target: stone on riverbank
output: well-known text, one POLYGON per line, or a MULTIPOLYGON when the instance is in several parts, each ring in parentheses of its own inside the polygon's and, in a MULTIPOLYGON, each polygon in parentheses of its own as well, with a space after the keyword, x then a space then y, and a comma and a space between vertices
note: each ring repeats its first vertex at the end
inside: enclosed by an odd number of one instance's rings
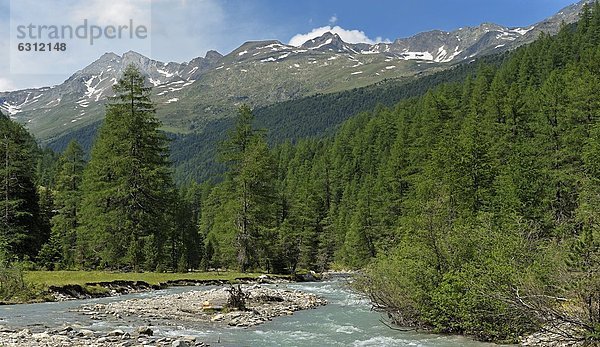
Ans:
POLYGON ((567 324, 564 324, 553 327, 555 328, 548 328, 544 331, 535 333, 524 338, 521 342, 521 346, 530 347, 582 347, 587 345, 582 340, 577 338, 577 337, 585 335, 583 331, 578 330, 567 324))
POLYGON ((116 330, 108 333, 104 332, 97 332, 83 329, 79 331, 67 326, 65 329, 45 331, 41 332, 33 332, 28 329, 24 329, 19 331, 12 331, 6 330, 0 331, 0 346, 13 347, 45 347, 49 346, 58 347, 80 347, 95 346, 112 347, 143 346, 147 345, 151 346, 166 347, 178 346, 199 347, 209 346, 202 342, 197 341, 195 337, 180 337, 176 338, 164 337, 155 337, 151 335, 139 333, 142 329, 138 328, 138 333, 130 333, 116 330))

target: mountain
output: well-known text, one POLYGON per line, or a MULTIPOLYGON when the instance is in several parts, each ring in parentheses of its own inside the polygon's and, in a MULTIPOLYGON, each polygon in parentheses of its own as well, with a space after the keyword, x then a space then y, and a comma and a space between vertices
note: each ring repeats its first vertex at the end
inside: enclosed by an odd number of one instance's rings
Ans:
POLYGON ((112 87, 120 77, 125 67, 129 64, 134 64, 139 67, 145 76, 149 84, 166 93, 172 90, 179 90, 189 85, 202 73, 213 66, 223 56, 213 51, 207 53, 205 58, 199 57, 187 63, 164 63, 147 58, 135 52, 130 51, 120 56, 113 53, 106 53, 87 67, 75 73, 60 85, 36 89, 29 89, 0 94, 0 109, 9 114, 12 118, 27 124, 28 128, 41 140, 48 139, 57 134, 97 121, 103 114, 103 105, 109 96, 113 96, 112 87))
POLYGON ((396 40, 390 43, 368 44, 353 44, 345 42, 337 34, 329 33, 308 41, 298 47, 287 45, 275 40, 247 42, 225 56, 214 51, 185 63, 163 63, 130 51, 122 55, 107 53, 57 86, 0 93, 0 109, 24 124, 44 143, 94 123, 103 118, 103 105, 112 93, 112 87, 127 64, 134 63, 146 77, 148 86, 152 86, 158 114, 167 130, 176 133, 192 133, 200 131, 213 122, 233 115, 236 107, 245 102, 255 107, 262 107, 311 95, 336 92, 366 86, 388 79, 407 79, 412 76, 430 74, 478 57, 512 49, 532 41, 543 32, 556 33, 562 23, 573 23, 586 0, 567 7, 552 17, 529 27, 511 28, 489 23, 448 32, 435 30, 396 40))

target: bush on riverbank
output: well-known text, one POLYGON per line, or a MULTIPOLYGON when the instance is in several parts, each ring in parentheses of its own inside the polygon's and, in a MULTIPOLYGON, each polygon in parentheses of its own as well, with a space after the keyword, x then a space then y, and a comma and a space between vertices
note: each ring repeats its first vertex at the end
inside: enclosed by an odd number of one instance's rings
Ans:
POLYGON ((5 302, 27 302, 35 300, 39 300, 43 296, 39 287, 25 280, 24 271, 17 265, 12 265, 8 266, 0 266, 0 301, 5 302))
POLYGON ((441 259, 427 249, 426 244, 407 237, 403 240, 405 245, 396 249, 392 255, 379 257, 366 271, 366 276, 359 281, 362 290, 368 293, 375 305, 388 314, 394 324, 428 330, 439 333, 462 334, 473 336, 480 340, 510 343, 518 342, 519 337, 538 329, 540 322, 523 307, 513 302, 513 290, 525 284, 532 286, 540 284, 540 273, 551 270, 551 262, 541 253, 533 253, 530 259, 525 256, 530 245, 517 235, 503 235, 498 232, 483 231, 469 235, 472 240, 444 238, 439 240, 441 259), (437 270, 435 265, 439 259, 441 270, 437 270))

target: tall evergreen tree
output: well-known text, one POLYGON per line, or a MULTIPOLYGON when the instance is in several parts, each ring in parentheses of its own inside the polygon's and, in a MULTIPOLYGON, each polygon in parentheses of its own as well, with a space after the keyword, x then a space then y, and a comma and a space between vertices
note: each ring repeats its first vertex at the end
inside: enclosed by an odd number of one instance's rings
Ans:
POLYGON ((113 88, 116 95, 107 106, 105 119, 91 154, 91 159, 84 172, 82 187, 83 192, 80 225, 78 232, 80 255, 88 266, 119 267, 127 267, 135 270, 155 268, 162 249, 166 227, 166 212, 174 194, 168 160, 167 140, 164 134, 158 130, 160 123, 155 116, 155 109, 150 97, 150 88, 145 86, 143 77, 135 66, 131 65, 125 69, 123 76, 113 88))
POLYGON ((37 190, 35 184, 35 158, 37 154, 37 146, 34 140, 24 127, 14 122, 0 113, 0 154, 1 158, 0 175, 0 251, 2 256, 0 260, 7 261, 14 259, 34 258, 47 238, 40 226, 40 214, 37 190))
POLYGON ((79 219, 81 199, 81 184, 85 165, 84 156, 84 152, 77 142, 73 140, 69 144, 59 159, 58 170, 55 179, 55 197, 54 202, 57 213, 52 219, 52 232, 47 251, 59 255, 60 262, 63 267, 69 268, 75 266, 76 231, 79 224, 79 219))
POLYGON ((245 105, 239 108, 239 113, 235 128, 231 132, 228 140, 223 143, 221 158, 230 167, 225 181, 234 211, 235 224, 237 231, 235 238, 237 251, 237 259, 239 267, 242 271, 246 271, 249 267, 258 265, 261 257, 268 263, 270 260, 258 251, 265 250, 264 235, 266 229, 274 227, 275 217, 275 190, 276 167, 263 136, 252 128, 253 115, 249 107, 245 105))

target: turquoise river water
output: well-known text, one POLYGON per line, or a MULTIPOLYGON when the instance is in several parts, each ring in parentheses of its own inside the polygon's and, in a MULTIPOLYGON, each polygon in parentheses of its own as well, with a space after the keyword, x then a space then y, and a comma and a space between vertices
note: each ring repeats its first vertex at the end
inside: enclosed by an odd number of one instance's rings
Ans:
MULTIPOLYGON (((372 311, 368 300, 349 289, 345 279, 340 278, 335 280, 310 283, 294 283, 281 286, 313 293, 325 297, 330 304, 316 309, 297 312, 290 316, 280 317, 257 327, 247 328, 236 328, 208 326, 185 327, 181 326, 154 326, 155 335, 173 336, 193 335, 212 346, 379 346, 468 347, 492 346, 458 336, 446 336, 393 330, 381 323, 382 314, 372 311)), ((27 327, 33 330, 53 329, 67 325, 95 330, 104 330, 109 331, 117 328, 132 332, 136 326, 121 326, 118 322, 94 321, 83 315, 72 310, 85 303, 118 301, 138 297, 149 297, 195 290, 203 290, 202 287, 180 287, 165 290, 92 300, 5 306, 0 307, 0 324, 9 327, 22 328, 27 327)))

